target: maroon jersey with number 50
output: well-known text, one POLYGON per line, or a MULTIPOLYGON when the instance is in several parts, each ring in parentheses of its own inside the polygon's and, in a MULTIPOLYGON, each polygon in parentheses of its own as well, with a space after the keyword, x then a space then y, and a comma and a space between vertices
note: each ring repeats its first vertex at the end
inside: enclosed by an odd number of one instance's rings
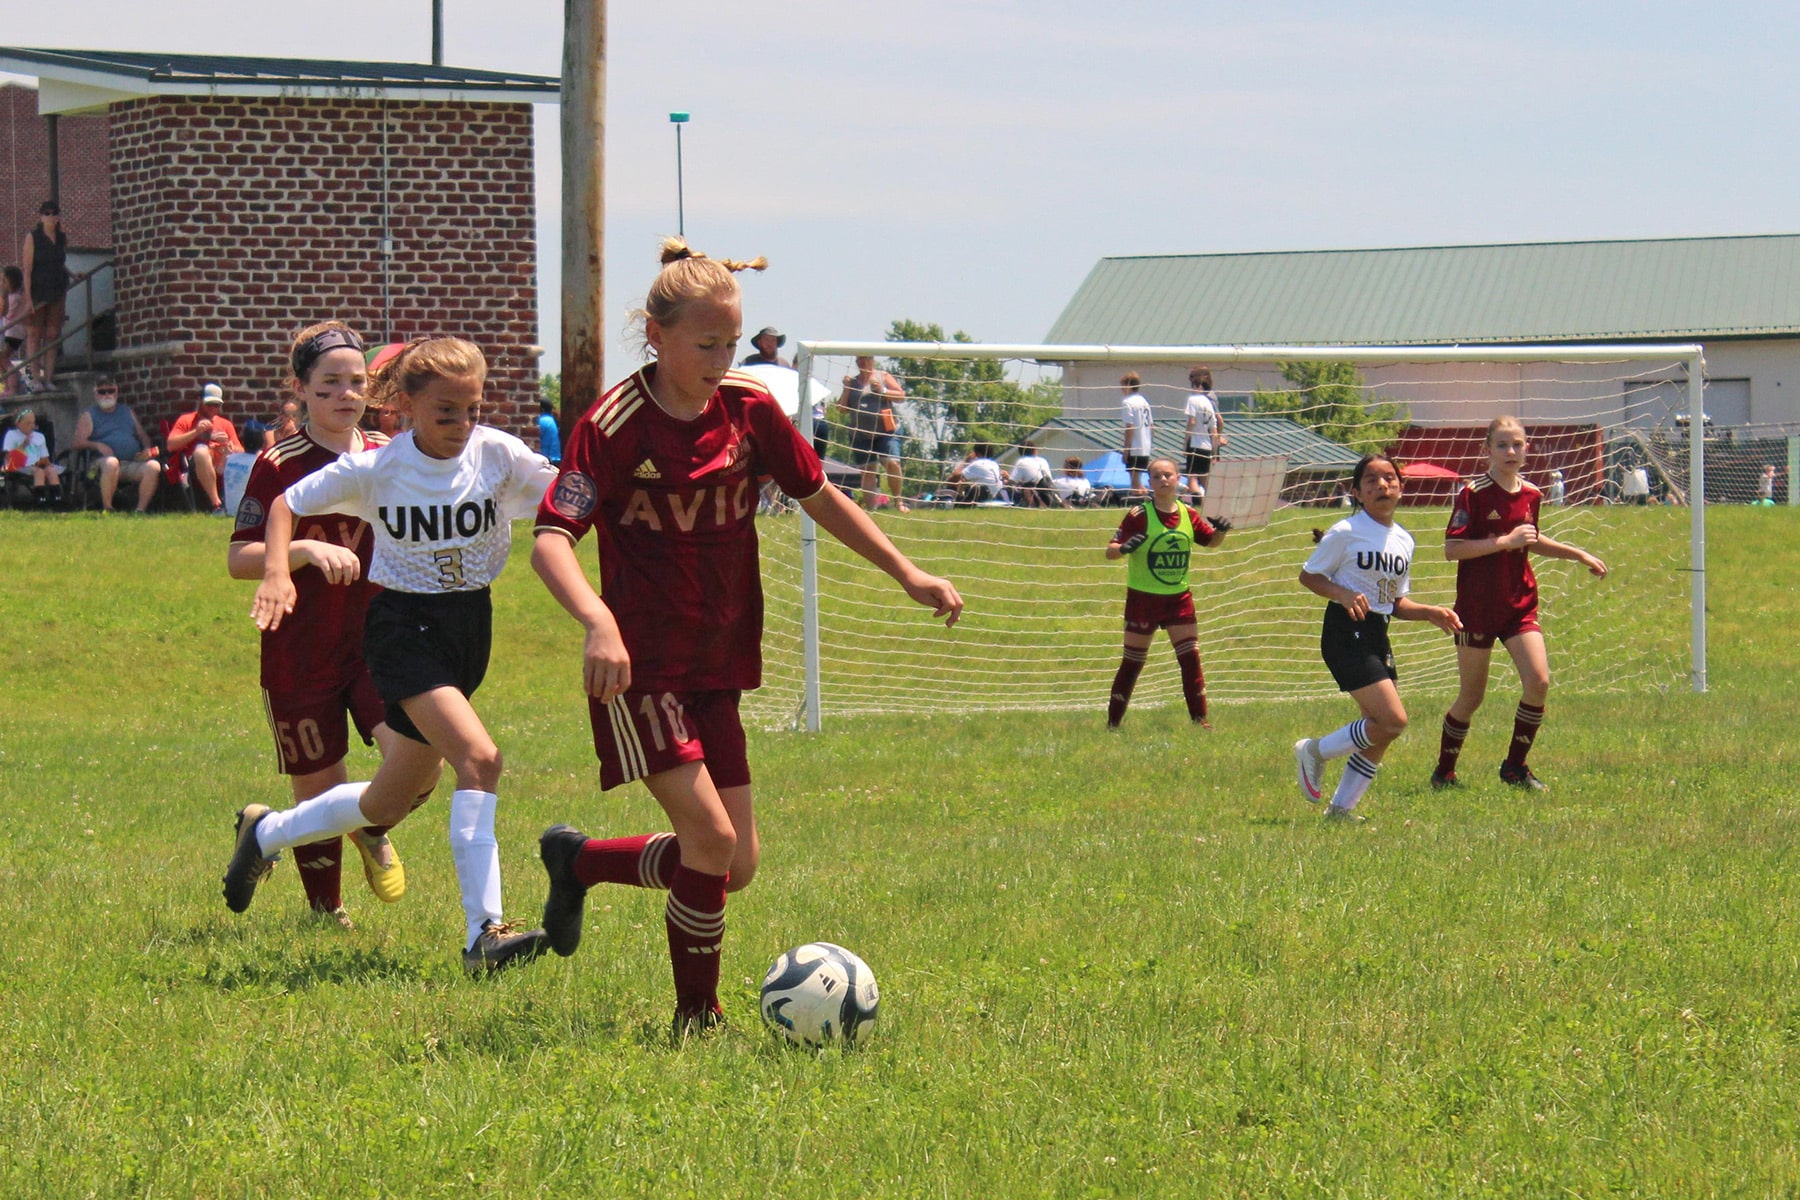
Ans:
MULTIPOLYGON (((1520 548, 1458 561, 1455 609, 1466 628, 1477 633, 1497 633, 1536 613, 1538 602, 1537 582, 1526 550, 1520 548)), ((1543 493, 1523 478, 1517 492, 1508 493, 1486 474, 1472 479, 1458 493, 1445 535, 1446 539, 1477 540, 1504 535, 1523 524, 1537 525, 1543 493)))
MULTIPOLYGON (((362 655, 364 620, 370 596, 381 589, 367 581, 374 540, 367 523, 353 516, 334 513, 296 518, 292 538, 328 542, 355 550, 362 565, 358 581, 348 585, 331 585, 317 568, 309 566, 292 574, 297 596, 294 611, 285 617, 278 629, 262 634, 261 687, 279 693, 335 689, 364 670, 362 655)), ((259 454, 252 466, 230 540, 235 543, 264 541, 268 508, 290 485, 336 461, 340 454, 318 443, 303 428, 259 454)), ((389 442, 384 433, 354 429, 351 451, 371 449, 389 442)))
POLYGON ((684 422, 663 411, 649 393, 656 365, 649 364, 607 392, 569 433, 559 474, 540 507, 535 531, 556 531, 578 541, 591 529, 596 535, 604 601, 613 613, 630 656, 633 691, 751 689, 760 685, 763 599, 755 522, 760 477, 769 476, 792 498, 807 500, 825 486, 820 460, 761 381, 748 373, 730 372, 699 417, 684 422))

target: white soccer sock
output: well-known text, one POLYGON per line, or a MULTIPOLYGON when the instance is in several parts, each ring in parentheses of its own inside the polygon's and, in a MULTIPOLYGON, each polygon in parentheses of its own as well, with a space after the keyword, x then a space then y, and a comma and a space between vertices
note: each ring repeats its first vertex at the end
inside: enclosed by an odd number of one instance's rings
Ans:
POLYGON ((449 835, 468 931, 466 945, 473 945, 486 921, 502 921, 500 867, 495 826, 498 795, 490 792, 458 789, 451 795, 449 835))
POLYGON ((1349 757, 1345 770, 1331 801, 1331 808, 1347 811, 1353 809, 1366 793, 1379 769, 1379 763, 1369 761, 1359 753, 1349 757))
POLYGON ((256 833, 257 842, 264 857, 271 857, 280 850, 348 833, 371 824, 360 809, 360 798, 369 784, 364 781, 337 785, 289 809, 267 814, 258 825, 256 833))
POLYGON ((1345 756, 1357 750, 1366 750, 1372 745, 1367 733, 1367 720, 1360 718, 1317 740, 1316 744, 1321 757, 1328 761, 1345 756))

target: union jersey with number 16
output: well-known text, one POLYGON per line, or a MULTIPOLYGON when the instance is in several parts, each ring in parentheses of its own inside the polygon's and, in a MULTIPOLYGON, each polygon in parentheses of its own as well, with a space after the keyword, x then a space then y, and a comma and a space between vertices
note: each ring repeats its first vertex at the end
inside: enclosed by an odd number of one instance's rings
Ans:
POLYGON ((1397 600, 1410 592, 1410 567, 1415 547, 1413 536, 1397 524, 1385 526, 1360 510, 1351 517, 1334 525, 1327 531, 1304 565, 1305 572, 1326 577, 1333 583, 1364 595, 1373 611, 1391 617, 1397 600))
POLYGON ((511 545, 510 521, 533 513, 557 470, 516 437, 489 426, 476 425, 459 457, 439 460, 419 451, 409 430, 384 447, 348 455, 289 487, 284 496, 297 519, 318 512, 347 512, 366 520, 376 535, 370 579, 400 593, 435 594, 476 590, 489 586, 504 566, 511 545))
POLYGON ((598 543, 602 598, 616 619, 631 662, 632 691, 694 691, 756 688, 760 683, 763 603, 755 519, 759 478, 767 474, 793 499, 808 500, 825 485, 820 460, 761 381, 749 373, 729 372, 700 415, 684 422, 661 409, 650 393, 656 364, 649 364, 606 393, 575 426, 564 449, 561 473, 538 513, 537 532, 555 531, 577 541, 591 529, 598 543))

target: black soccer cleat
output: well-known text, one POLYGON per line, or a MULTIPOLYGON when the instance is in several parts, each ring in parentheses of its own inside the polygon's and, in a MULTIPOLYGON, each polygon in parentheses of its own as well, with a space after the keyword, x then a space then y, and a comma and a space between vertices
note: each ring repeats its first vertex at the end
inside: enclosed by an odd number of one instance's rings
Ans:
POLYGON ((463 967, 470 975, 479 977, 497 972, 513 965, 528 963, 540 956, 549 943, 543 929, 517 931, 513 923, 490 921, 484 923, 480 934, 462 954, 463 967))
POLYGON ((574 954, 581 940, 584 905, 588 887, 577 880, 574 869, 576 858, 588 840, 585 834, 569 826, 560 824, 547 829, 540 837, 540 855, 549 878, 549 890, 543 911, 543 924, 550 946, 558 955, 566 957, 574 954))
POLYGON ((223 879, 223 894, 228 907, 232 912, 241 913, 249 908, 258 884, 272 871, 276 857, 264 857, 256 838, 256 829, 271 810, 265 804, 249 804, 237 813, 234 850, 223 879))
POLYGON ((1430 785, 1434 791, 1453 789, 1459 789, 1465 786, 1459 778, 1454 770, 1446 771, 1434 769, 1430 777, 1430 785))
POLYGON ((1520 790, 1534 792, 1547 790, 1547 786, 1526 766, 1514 766, 1509 763, 1502 763, 1499 769, 1499 777, 1503 783, 1520 790))

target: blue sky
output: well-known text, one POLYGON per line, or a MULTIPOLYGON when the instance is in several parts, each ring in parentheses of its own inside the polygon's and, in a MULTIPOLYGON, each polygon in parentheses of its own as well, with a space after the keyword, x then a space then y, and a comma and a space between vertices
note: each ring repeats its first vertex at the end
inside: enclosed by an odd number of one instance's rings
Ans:
MULTIPOLYGON (((1266 4, 945 0, 790 0, 784 5, 611 0, 608 74, 607 378, 636 364, 619 333, 654 273, 657 239, 677 224, 672 110, 693 113, 684 136, 686 231, 695 246, 714 255, 770 257, 767 275, 746 279, 745 333, 767 323, 810 338, 879 338, 895 317, 937 322, 991 341, 1038 341, 1097 258, 1114 255, 1799 231, 1800 17, 1791 5, 1590 2, 1266 4)), ((283 4, 284 23, 242 0, 58 0, 53 4, 0 0, 0 44, 414 61, 430 58, 430 0, 363 0, 350 23, 333 8, 283 4)), ((559 73, 561 0, 446 0, 445 61, 462 66, 559 73)), ((553 368, 559 333, 557 115, 538 111, 544 336, 553 368)))

